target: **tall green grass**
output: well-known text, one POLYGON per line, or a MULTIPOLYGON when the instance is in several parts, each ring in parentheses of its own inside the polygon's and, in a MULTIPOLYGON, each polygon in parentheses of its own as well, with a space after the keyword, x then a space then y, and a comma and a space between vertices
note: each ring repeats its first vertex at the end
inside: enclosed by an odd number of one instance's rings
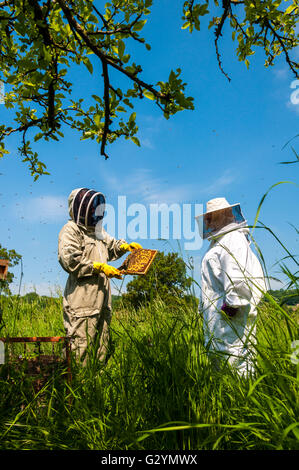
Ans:
MULTIPOLYGON (((122 449, 181 450, 222 449, 299 449, 298 365, 291 360, 291 342, 298 338, 298 314, 282 308, 274 301, 262 304, 259 310, 259 319, 257 331, 256 376, 250 379, 240 378, 231 368, 216 371, 212 368, 203 345, 202 316, 190 305, 167 306, 162 299, 154 301, 137 312, 120 308, 114 314, 111 327, 112 341, 109 359, 104 368, 91 358, 85 368, 73 362, 73 379, 70 385, 59 375, 51 377, 39 394, 34 393, 24 373, 21 381, 17 371, 7 379, 2 369, 0 384, 0 449, 98 449, 105 450, 122 449)), ((19 301, 18 319, 15 323, 15 335, 63 335, 61 298, 53 298, 42 312, 38 305, 26 305, 19 301)), ((14 321, 13 315, 16 299, 7 299, 4 309, 5 326, 0 335, 10 334, 14 321)))
POLYGON ((38 297, 31 301, 27 301, 26 298, 14 295, 15 296, 0 296, 0 306, 3 311, 3 317, 2 330, 0 330, 0 336, 8 336, 12 337, 17 336, 57 336, 65 334, 62 322, 62 297, 38 297))

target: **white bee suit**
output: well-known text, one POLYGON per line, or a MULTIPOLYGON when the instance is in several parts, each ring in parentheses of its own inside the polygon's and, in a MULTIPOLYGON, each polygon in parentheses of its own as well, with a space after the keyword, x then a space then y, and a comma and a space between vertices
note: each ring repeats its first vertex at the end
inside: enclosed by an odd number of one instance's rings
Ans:
POLYGON ((248 238, 248 230, 237 224, 232 224, 221 229, 211 240, 210 246, 202 261, 201 274, 202 301, 201 306, 203 313, 205 345, 217 363, 220 358, 225 360, 235 367, 240 375, 246 375, 254 372, 252 357, 255 342, 257 313, 257 306, 266 290, 264 275, 261 265, 257 257, 250 248, 250 242, 248 238), (224 303, 230 307, 237 308, 236 313, 232 318, 220 310, 224 303))

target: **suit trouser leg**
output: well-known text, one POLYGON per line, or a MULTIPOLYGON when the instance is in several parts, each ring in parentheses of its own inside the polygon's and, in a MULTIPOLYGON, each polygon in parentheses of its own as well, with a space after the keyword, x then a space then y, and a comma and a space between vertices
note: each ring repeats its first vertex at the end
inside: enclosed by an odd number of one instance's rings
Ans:
POLYGON ((89 316, 81 317, 77 317, 68 315, 66 321, 64 322, 67 335, 72 338, 71 344, 71 348, 79 359, 83 360, 83 363, 86 363, 86 355, 89 349, 91 350, 94 345, 97 347, 97 357, 100 361, 104 361, 106 357, 110 338, 110 333, 109 329, 111 321, 111 311, 108 309, 103 309, 101 313, 89 316))

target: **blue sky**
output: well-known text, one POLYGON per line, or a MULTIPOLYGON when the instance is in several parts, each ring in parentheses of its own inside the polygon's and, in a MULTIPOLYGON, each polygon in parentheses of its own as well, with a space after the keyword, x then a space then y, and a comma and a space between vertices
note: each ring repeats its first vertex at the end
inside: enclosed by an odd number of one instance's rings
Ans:
MULTIPOLYGON (((22 282, 22 293, 34 290, 42 294, 55 293, 57 286, 64 287, 66 276, 57 260, 57 245, 58 233, 68 218, 67 198, 72 189, 79 187, 91 187, 103 192, 108 202, 116 207, 118 196, 127 196, 127 204, 139 203, 148 208, 150 203, 204 204, 213 197, 226 197, 231 204, 239 202, 249 224, 253 223, 259 202, 271 185, 280 181, 297 182, 298 165, 279 165, 281 161, 294 160, 290 144, 283 149, 284 145, 298 133, 299 106, 292 103, 290 99, 294 79, 282 56, 272 68, 265 68, 263 52, 258 52, 253 56, 249 70, 235 56, 236 43, 232 43, 230 28, 225 28, 225 35, 220 41, 223 67, 231 78, 230 84, 218 68, 214 46, 213 30, 207 30, 207 19, 203 20, 201 31, 192 33, 181 30, 181 1, 162 0, 155 3, 142 34, 153 48, 149 52, 139 43, 128 46, 134 57, 133 61, 143 65, 143 80, 152 83, 166 79, 171 69, 182 68, 182 79, 187 83, 186 94, 194 97, 195 111, 182 111, 167 121, 153 102, 147 99, 136 102, 137 119, 141 148, 128 141, 120 140, 108 147, 110 158, 106 162, 100 155, 100 146, 93 141, 80 141, 79 134, 65 128, 65 138, 59 142, 38 142, 34 147, 52 175, 39 178, 35 183, 25 163, 21 162, 17 152, 19 136, 11 136, 6 142, 11 154, 0 160, 0 241, 2 245, 23 255, 24 275, 22 282)), ((274 232, 292 253, 297 253, 298 238, 292 224, 298 227, 298 187, 294 184, 282 184, 273 189, 267 197, 260 213, 260 220, 274 232)), ((92 77, 85 69, 73 68, 71 77, 75 97, 80 93, 84 99, 94 92, 101 94, 102 85, 99 66, 95 65, 92 77)), ((283 279, 276 264, 285 254, 279 245, 267 231, 258 229, 254 235, 263 253, 270 274, 283 279)), ((144 239, 139 240, 144 247, 166 251, 179 249, 177 240, 164 241, 144 239)), ((184 257, 192 256, 195 264, 194 278, 199 282, 200 261, 207 247, 206 241, 200 249, 184 253, 184 257)), ((0 120, 4 123, 11 119, 12 114, 0 104, 0 120)), ((16 267, 13 289, 17 293, 20 277, 20 267, 16 267)), ((117 86, 124 81, 117 74, 111 73, 112 83, 117 86)), ((120 285, 120 281, 114 281, 114 288, 120 285)), ((292 144, 298 149, 296 138, 292 144)))

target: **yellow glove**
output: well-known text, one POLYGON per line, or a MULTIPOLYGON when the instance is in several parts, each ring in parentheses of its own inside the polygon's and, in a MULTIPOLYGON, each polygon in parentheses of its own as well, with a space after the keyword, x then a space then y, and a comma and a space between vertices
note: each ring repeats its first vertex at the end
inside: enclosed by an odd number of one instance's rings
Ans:
POLYGON ((112 266, 109 265, 105 263, 94 262, 93 265, 94 270, 97 272, 102 272, 109 278, 115 277, 121 279, 122 279, 122 276, 120 271, 112 266))
POLYGON ((127 243, 125 243, 120 246, 121 249, 125 251, 132 251, 138 249, 142 249, 142 246, 139 244, 135 242, 133 242, 129 244, 127 243))

